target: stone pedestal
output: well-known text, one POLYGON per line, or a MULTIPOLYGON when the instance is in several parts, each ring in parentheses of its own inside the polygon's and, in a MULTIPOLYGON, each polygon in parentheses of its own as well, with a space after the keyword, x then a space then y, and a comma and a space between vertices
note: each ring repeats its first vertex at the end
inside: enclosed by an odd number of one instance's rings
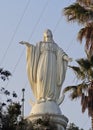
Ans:
POLYGON ((41 120, 48 118, 51 123, 55 125, 57 129, 55 130, 66 130, 67 122, 68 124, 68 120, 64 115, 63 116, 59 107, 56 103, 57 102, 51 101, 47 101, 45 102, 37 103, 33 106, 29 116, 28 115, 27 120, 32 121, 30 122, 34 122, 39 119, 43 119, 41 120))
POLYGON ((31 109, 30 115, 35 114, 43 114, 47 113, 54 114, 61 114, 61 111, 59 107, 55 101, 44 101, 46 102, 35 103, 32 107, 32 111, 31 109))
POLYGON ((54 124, 57 128, 57 130, 66 130, 67 125, 68 121, 68 119, 63 115, 51 114, 47 113, 45 114, 33 114, 27 117, 27 119, 31 121, 32 122, 34 122, 39 119, 43 119, 45 116, 46 118, 49 117, 49 121, 54 124))

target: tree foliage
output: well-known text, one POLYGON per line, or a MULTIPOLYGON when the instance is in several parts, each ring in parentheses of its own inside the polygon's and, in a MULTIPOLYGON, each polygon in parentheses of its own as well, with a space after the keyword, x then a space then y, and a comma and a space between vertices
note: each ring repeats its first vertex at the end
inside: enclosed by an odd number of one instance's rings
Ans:
POLYGON ((83 26, 79 31, 77 35, 77 39, 81 42, 79 43, 83 43, 83 38, 85 41, 85 50, 88 55, 91 56, 93 55, 93 1, 91 0, 75 0, 77 1, 67 7, 65 7, 63 11, 65 16, 66 16, 68 22, 74 22, 78 23, 78 24, 83 26))
POLYGON ((70 123, 67 128, 66 130, 84 130, 82 129, 81 129, 74 124, 75 123, 70 123))
POLYGON ((11 77, 11 73, 9 71, 5 70, 2 68, 0 68, 0 77, 4 82, 7 78, 8 80, 10 75, 11 77))
POLYGON ((72 21, 75 22, 79 23, 80 24, 84 24, 90 20, 90 19, 93 20, 93 11, 89 9, 86 9, 83 5, 82 7, 79 3, 75 3, 69 6, 64 8, 64 14, 66 17, 68 22, 72 21))
POLYGON ((92 118, 93 108, 93 55, 90 59, 86 58, 87 59, 80 58, 82 59, 77 60, 78 66, 70 66, 70 68, 74 71, 76 76, 77 76, 77 79, 79 79, 81 83, 80 83, 76 85, 69 86, 64 89, 64 92, 71 91, 70 96, 72 100, 77 98, 81 98, 82 113, 83 111, 84 113, 87 108, 88 110, 89 117, 90 115, 92 118))
MULTIPOLYGON (((70 98, 73 100, 78 98, 82 99, 81 100, 82 113, 84 113, 86 110, 87 108, 88 112, 88 116, 92 117, 91 118, 91 121, 93 121, 93 60, 93 56, 89 58, 87 56, 86 60, 85 58, 82 58, 78 60, 76 60, 78 65, 79 66, 69 66, 75 73, 75 74, 77 78, 80 82, 79 84, 69 86, 64 89, 64 93, 70 91, 70 98)), ((92 129, 93 127, 93 122, 92 123, 92 129)))
POLYGON ((57 130, 57 129, 56 125, 52 122, 50 120, 49 116, 47 114, 41 118, 36 120, 32 122, 30 120, 24 119, 23 120, 22 113, 22 105, 20 104, 23 104, 19 101, 15 102, 15 98, 17 98, 17 94, 14 91, 11 93, 7 90, 5 88, 1 88, 0 91, 2 95, 6 95, 4 96, 8 98, 4 98, 7 100, 1 101, 0 102, 0 130, 46 130, 44 129, 49 130, 57 130))

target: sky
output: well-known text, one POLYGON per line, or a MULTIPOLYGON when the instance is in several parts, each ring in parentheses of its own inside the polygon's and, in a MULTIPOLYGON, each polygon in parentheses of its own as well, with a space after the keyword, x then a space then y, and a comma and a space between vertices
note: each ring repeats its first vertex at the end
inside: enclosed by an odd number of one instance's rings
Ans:
MULTIPOLYGON (((85 57, 84 49, 84 45, 83 44, 81 45, 77 40, 77 34, 79 30, 82 27, 76 23, 68 23, 66 19, 63 14, 63 8, 67 6, 74 2, 75 0, 69 1, 71 0, 17 0, 2 0, 4 1, 0 1, 0 68, 4 67, 3 68, 10 71, 12 73, 12 77, 7 81, 6 82, 0 81, 0 86, 5 88, 11 91, 15 91, 18 95, 18 100, 22 100, 22 88, 25 88, 25 116, 28 116, 31 110, 30 99, 33 99, 33 94, 31 90, 29 82, 27 77, 26 66, 26 54, 25 47, 19 44, 20 41, 27 41, 35 45, 35 44, 43 39, 43 33, 46 29, 50 29, 53 33, 54 41, 74 60, 68 65, 76 65, 76 64, 75 60, 79 58, 85 57)), ((91 127, 91 119, 90 119, 87 114, 87 110, 84 114, 82 114, 80 104, 80 100, 73 101, 70 101, 68 94, 65 97, 64 101, 60 106, 63 115, 64 115, 69 118, 69 122, 73 122, 78 126, 87 130, 91 127)), ((62 87, 62 91, 67 85, 77 84, 78 82, 73 72, 68 68, 67 71, 65 80, 63 85, 62 87)), ((1 99, 4 100, 2 95, 1 99)))

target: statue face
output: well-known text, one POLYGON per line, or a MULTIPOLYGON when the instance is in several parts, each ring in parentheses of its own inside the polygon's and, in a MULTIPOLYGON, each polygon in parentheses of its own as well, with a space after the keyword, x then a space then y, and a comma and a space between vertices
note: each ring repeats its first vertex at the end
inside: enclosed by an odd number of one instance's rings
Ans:
POLYGON ((53 36, 51 31, 49 29, 45 31, 44 34, 44 41, 47 41, 45 42, 49 41, 48 42, 54 40, 53 39, 53 36))

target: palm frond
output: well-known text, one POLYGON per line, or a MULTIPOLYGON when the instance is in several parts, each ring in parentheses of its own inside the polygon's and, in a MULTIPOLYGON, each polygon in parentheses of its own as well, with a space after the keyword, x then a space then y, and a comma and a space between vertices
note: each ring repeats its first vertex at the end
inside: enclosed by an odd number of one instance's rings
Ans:
POLYGON ((83 70, 87 70, 90 69, 91 65, 90 61, 88 59, 84 59, 83 58, 76 60, 79 65, 83 70))
POLYGON ((88 79, 92 80, 93 78, 93 69, 91 69, 93 68, 89 69, 87 75, 88 79))
POLYGON ((86 94, 82 93, 81 98, 81 106, 83 103, 83 101, 85 97, 85 95, 86 94))
POLYGON ((81 28, 79 32, 78 33, 77 40, 81 41, 80 42, 81 44, 84 37, 85 39, 86 29, 85 28, 81 28))
POLYGON ((71 93, 70 94, 71 101, 72 100, 79 98, 77 91, 76 90, 74 91, 71 93))
POLYGON ((84 98, 82 100, 82 112, 84 113, 88 106, 88 96, 84 96, 84 98))
POLYGON ((69 66, 74 72, 78 79, 79 79, 83 80, 86 76, 84 72, 82 71, 80 67, 74 66, 69 66))
POLYGON ((81 96, 84 90, 85 92, 88 88, 88 84, 84 83, 80 83, 82 84, 78 84, 77 87, 77 91, 79 96, 81 96))
POLYGON ((70 92, 70 98, 73 100, 77 98, 81 97, 82 93, 82 91, 86 89, 86 84, 82 83, 83 84, 79 84, 75 86, 70 86, 66 87, 63 91, 64 93, 69 92, 70 92))
POLYGON ((83 24, 87 22, 91 19, 92 21, 93 17, 93 11, 91 10, 86 9, 78 3, 75 3, 65 8, 64 9, 64 14, 66 17, 68 21, 69 23, 69 21, 73 21, 74 22, 75 21, 81 24, 83 24))
POLYGON ((77 0, 77 2, 83 5, 88 6, 93 3, 90 1, 92 0, 77 0))
POLYGON ((82 58, 77 60, 76 60, 79 65, 80 66, 69 66, 74 72, 78 79, 83 80, 87 79, 88 80, 92 80, 93 76, 93 63, 92 59, 93 61, 92 57, 91 59, 87 59, 86 57, 86 59, 82 58), (92 62, 91 63, 91 61, 92 61, 92 62))
POLYGON ((90 58, 90 61, 92 67, 93 65, 93 54, 90 58))
POLYGON ((65 88, 64 89, 63 91, 64 93, 75 90, 76 88, 77 90, 77 86, 69 86, 65 88))
POLYGON ((88 97, 88 115, 91 116, 92 116, 93 112, 93 96, 92 98, 88 97))
POLYGON ((71 100, 73 100, 77 98, 78 98, 77 90, 77 86, 69 86, 65 88, 63 92, 65 93, 70 91, 70 95, 69 96, 71 100))
POLYGON ((93 22, 88 22, 84 28, 80 29, 80 31, 78 33, 78 37, 77 38, 80 42, 81 44, 82 42, 82 40, 85 39, 85 50, 88 55, 92 56, 93 54, 93 22))
POLYGON ((88 93, 89 97, 93 97, 93 81, 91 84, 90 82, 90 87, 88 89, 88 93))

